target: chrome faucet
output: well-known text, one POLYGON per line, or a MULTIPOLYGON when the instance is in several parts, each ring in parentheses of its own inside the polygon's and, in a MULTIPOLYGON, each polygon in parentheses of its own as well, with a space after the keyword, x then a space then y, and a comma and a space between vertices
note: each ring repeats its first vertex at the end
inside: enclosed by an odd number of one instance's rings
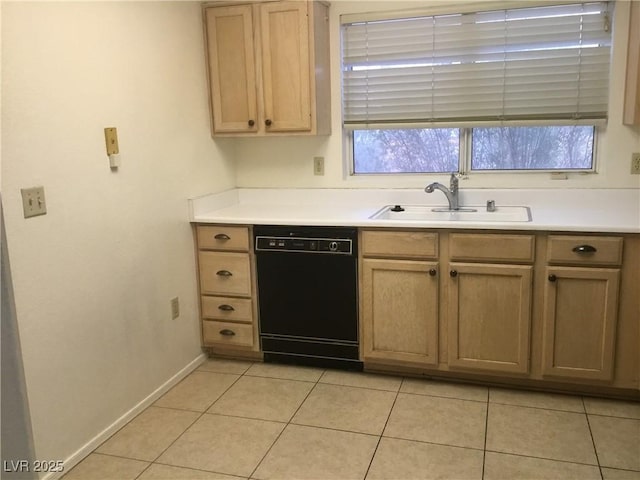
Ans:
POLYGON ((459 181, 455 173, 451 173, 450 182, 450 186, 448 188, 440 183, 436 182, 429 184, 425 189, 425 193, 432 193, 436 190, 439 190, 443 192, 448 200, 449 206, 448 210, 453 211, 460 210, 459 204, 458 187, 459 181))

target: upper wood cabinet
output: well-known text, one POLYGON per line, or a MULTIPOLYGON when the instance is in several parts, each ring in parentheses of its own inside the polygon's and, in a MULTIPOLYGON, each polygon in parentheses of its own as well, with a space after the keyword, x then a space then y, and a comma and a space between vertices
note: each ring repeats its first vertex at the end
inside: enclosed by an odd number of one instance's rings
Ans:
POLYGON ((625 98, 623 118, 623 123, 629 125, 640 125, 640 2, 630 1, 628 52, 627 53, 627 69, 625 89, 625 98))
POLYGON ((328 6, 319 2, 289 1, 276 1, 254 4, 218 6, 207 5, 204 9, 211 111, 213 135, 255 136, 270 135, 317 135, 330 133, 330 94, 328 6))

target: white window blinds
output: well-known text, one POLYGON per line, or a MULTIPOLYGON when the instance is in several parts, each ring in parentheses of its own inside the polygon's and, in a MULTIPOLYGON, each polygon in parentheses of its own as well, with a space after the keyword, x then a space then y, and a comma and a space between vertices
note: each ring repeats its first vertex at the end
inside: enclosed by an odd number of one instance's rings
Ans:
POLYGON ((606 119, 607 114, 611 34, 609 3, 600 2, 406 18, 349 23, 342 26, 344 123, 353 128, 374 128, 382 124, 425 124, 458 122, 461 126, 475 123, 538 121, 560 123, 606 119))

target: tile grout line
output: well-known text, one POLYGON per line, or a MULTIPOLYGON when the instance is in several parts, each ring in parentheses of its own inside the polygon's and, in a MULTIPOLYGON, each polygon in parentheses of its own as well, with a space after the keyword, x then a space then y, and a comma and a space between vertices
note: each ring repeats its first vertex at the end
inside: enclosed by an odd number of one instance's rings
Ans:
POLYGON ((594 464, 580 462, 555 458, 547 457, 543 457, 510 452, 494 450, 489 449, 488 452, 503 455, 519 457, 551 461, 559 463, 565 463, 575 465, 587 466, 592 467, 598 467, 598 465, 594 464))
POLYGON ((487 390, 486 406, 485 423, 485 430, 483 450, 483 455, 482 470, 481 479, 485 480, 484 479, 485 473, 486 459, 487 447, 488 427, 489 413, 490 397, 491 387, 488 387, 487 390))
POLYGON ((449 396, 430 394, 424 393, 406 392, 402 392, 403 394, 417 396, 425 397, 440 398, 452 400, 459 400, 480 403, 487 403, 487 400, 479 400, 467 398, 463 398, 454 396, 449 396))
POLYGON ((595 455, 597 464, 600 474, 600 478, 602 479, 604 478, 599 458, 595 441, 589 419, 589 414, 588 416, 586 405, 584 401, 584 395, 581 398, 584 410, 584 414, 586 419, 595 455))
POLYGON ((288 426, 292 424, 291 422, 302 406, 317 386, 320 380, 327 370, 324 368, 316 381, 305 397, 291 416, 284 426, 281 431, 272 443, 260 460, 256 465, 249 476, 246 478, 252 479, 257 470, 273 448, 288 426))
POLYGON ((403 384, 405 380, 405 377, 402 377, 401 381, 395 396, 394 400, 387 416, 387 418, 380 434, 374 450, 370 461, 364 476, 363 480, 367 477, 373 463, 384 433, 397 400, 401 390, 403 384))

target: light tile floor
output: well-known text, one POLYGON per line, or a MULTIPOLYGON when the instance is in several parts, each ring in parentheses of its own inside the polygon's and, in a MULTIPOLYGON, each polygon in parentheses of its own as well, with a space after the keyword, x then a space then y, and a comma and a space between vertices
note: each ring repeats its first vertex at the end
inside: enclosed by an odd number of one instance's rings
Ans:
POLYGON ((64 476, 64 480, 124 480, 303 479, 482 479, 486 480, 525 479, 619 479, 640 480, 640 403, 626 402, 556 394, 529 392, 398 377, 216 359, 210 359, 124 427, 64 476))

